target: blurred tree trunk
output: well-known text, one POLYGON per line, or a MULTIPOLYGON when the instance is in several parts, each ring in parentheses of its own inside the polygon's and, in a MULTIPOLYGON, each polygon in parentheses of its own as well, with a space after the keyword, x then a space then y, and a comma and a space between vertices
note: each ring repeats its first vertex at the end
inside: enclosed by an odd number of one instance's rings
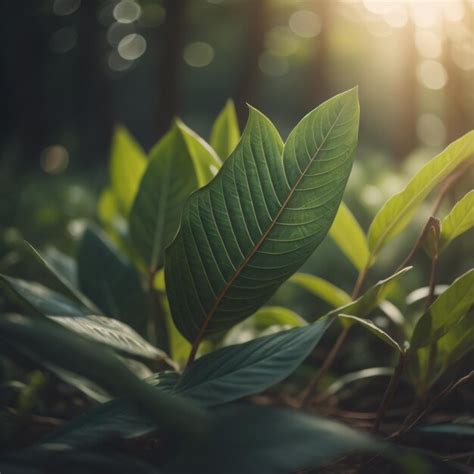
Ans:
POLYGON ((78 40, 79 56, 78 60, 79 90, 76 94, 77 123, 79 135, 79 158, 82 163, 93 163, 98 160, 104 160, 108 159, 108 154, 113 126, 111 83, 107 75, 105 52, 105 36, 97 19, 97 2, 82 2, 79 11, 78 40))
POLYGON ((2 74, 7 88, 5 93, 7 126, 18 141, 18 155, 24 165, 39 169, 39 157, 48 140, 48 127, 46 109, 45 86, 46 77, 45 66, 45 58, 48 46, 47 36, 38 17, 39 13, 29 2, 5 2, 4 7, 3 18, 7 19, 2 29, 2 60, 4 67, 2 74))
POLYGON ((245 51, 245 56, 241 68, 241 72, 236 95, 235 100, 238 116, 241 123, 245 123, 248 111, 246 105, 247 102, 255 102, 257 91, 258 80, 260 75, 259 68, 259 59, 264 47, 264 43, 266 28, 266 21, 268 17, 267 10, 267 0, 248 0, 245 5, 244 17, 247 28, 245 51))
POLYGON ((162 136, 168 129, 174 117, 177 113, 179 105, 178 101, 180 81, 180 66, 182 59, 182 52, 184 41, 184 37, 186 22, 186 12, 187 0, 165 0, 164 5, 166 12, 166 19, 164 25, 164 41, 160 49, 161 55, 159 67, 159 83, 156 126, 158 136, 162 136))
POLYGON ((416 75, 416 71, 418 58, 415 43, 415 26, 410 19, 406 25, 399 33, 401 42, 402 52, 402 65, 399 76, 399 89, 396 95, 398 99, 399 109, 399 118, 398 122, 399 126, 395 128, 394 156, 399 160, 403 160, 416 148, 418 141, 416 129, 418 109, 418 93, 419 89, 416 75))
POLYGON ((332 18, 331 0, 320 0, 317 2, 318 8, 317 12, 321 18, 322 26, 321 32, 315 37, 314 44, 314 58, 310 66, 310 77, 308 101, 312 107, 321 103, 330 98, 331 92, 329 76, 330 48, 330 37, 332 18))

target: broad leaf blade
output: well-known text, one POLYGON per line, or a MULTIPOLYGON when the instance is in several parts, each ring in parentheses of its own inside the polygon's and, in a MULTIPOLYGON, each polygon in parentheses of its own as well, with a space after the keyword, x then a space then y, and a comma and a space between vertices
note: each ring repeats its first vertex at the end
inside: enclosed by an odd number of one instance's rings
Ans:
POLYGON ((282 144, 279 135, 269 120, 256 110, 251 109, 247 126, 237 147, 210 184, 192 195, 184 208, 180 231, 167 252, 167 263, 165 269, 166 285, 175 324, 186 338, 191 341, 209 334, 222 332, 249 316, 262 306, 283 282, 301 266, 326 235, 337 211, 352 164, 352 157, 357 141, 359 109, 356 90, 351 90, 328 101, 306 116, 295 128, 288 138, 282 158, 282 144))
POLYGON ((154 271, 163 265, 164 251, 174 238, 178 229, 183 205, 189 195, 199 187, 207 183, 218 170, 220 163, 217 157, 207 144, 180 122, 176 122, 169 131, 150 152, 150 163, 142 179, 130 216, 130 233, 135 246, 149 268, 154 271))
POLYGON ((441 252, 456 238, 473 227, 474 225, 474 190, 471 190, 455 205, 451 211, 441 222, 441 229, 439 251, 441 252))
POLYGON ((398 343, 388 334, 376 325, 371 321, 367 319, 359 318, 354 316, 343 314, 338 315, 338 317, 343 320, 344 320, 349 324, 358 324, 367 329, 378 338, 394 349, 401 354, 402 349, 398 343))
POLYGON ((359 271, 363 269, 369 262, 369 250, 366 236, 356 219, 346 205, 342 202, 339 208, 333 223, 329 231, 331 237, 346 256, 359 271))
POLYGON ((145 152, 130 134, 123 126, 118 126, 115 131, 112 142, 110 164, 110 173, 111 187, 121 213, 125 216, 127 216, 134 200, 139 184, 147 165, 147 160, 145 152))
POLYGON ((221 111, 214 124, 211 133, 210 140, 210 144, 222 160, 224 160, 228 157, 238 144, 240 137, 240 131, 238 123, 237 116, 234 104, 232 100, 228 100, 222 111, 221 111))
POLYGON ((322 278, 309 274, 298 272, 290 278, 289 282, 291 282, 305 289, 317 297, 322 299, 330 305, 336 308, 347 304, 351 302, 351 297, 346 292, 322 278))
POLYGON ((115 349, 131 355, 154 359, 164 359, 166 354, 150 344, 131 328, 122 322, 103 316, 92 315, 83 308, 64 296, 38 284, 0 275, 0 284, 9 291, 5 295, 18 304, 40 316, 46 316, 67 327, 77 333, 115 349))
POLYGON ((416 174, 402 191, 389 199, 375 216, 368 233, 368 243, 373 258, 372 262, 385 244, 404 230, 414 216, 419 205, 435 187, 462 163, 471 157, 474 153, 474 132, 473 130, 451 144, 441 153, 430 161, 416 174))
POLYGON ((193 425, 205 423, 207 418, 202 411, 176 395, 172 397, 152 387, 135 376, 114 354, 86 339, 73 333, 53 322, 43 318, 21 316, 16 314, 9 315, 0 315, 0 338, 4 338, 11 344, 40 363, 51 363, 71 372, 79 374, 102 387, 114 395, 128 398, 144 408, 155 420, 171 431, 186 434, 202 434, 203 426, 193 425))
POLYGON ((80 242, 77 254, 79 280, 82 291, 99 306, 103 313, 111 316, 129 325, 141 334, 145 334, 147 319, 146 297, 138 273, 130 261, 118 251, 104 235, 89 227, 84 233, 80 242))
POLYGON ((443 336, 465 316, 474 303, 474 269, 471 269, 452 283, 445 292, 438 297, 423 316, 417 321, 410 345, 412 349, 417 349, 426 346, 435 342, 443 336))
POLYGON ((176 386, 176 392, 188 396, 198 403, 208 406, 223 404, 264 390, 288 377, 303 361, 312 351, 332 322, 333 318, 324 318, 311 325, 282 332, 250 341, 246 343, 227 347, 215 351, 200 358, 187 368, 176 386))

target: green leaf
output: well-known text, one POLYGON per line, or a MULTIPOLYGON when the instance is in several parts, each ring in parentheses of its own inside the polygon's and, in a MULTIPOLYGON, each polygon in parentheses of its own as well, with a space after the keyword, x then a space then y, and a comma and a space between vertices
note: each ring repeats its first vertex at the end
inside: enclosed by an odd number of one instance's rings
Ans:
POLYGON ((79 285, 78 280, 77 269, 77 265, 75 260, 70 256, 65 254, 54 247, 47 247, 44 252, 44 259, 49 263, 56 273, 65 279, 74 289, 78 289, 79 285))
POLYGON ((367 434, 355 431, 342 424, 290 410, 266 407, 244 406, 237 405, 214 410, 216 417, 209 439, 204 446, 188 446, 176 459, 175 464, 169 467, 169 474, 188 473, 225 474, 269 474, 297 472, 326 465, 332 460, 356 452, 385 452, 385 446, 367 434))
POLYGON ((144 408, 149 415, 164 427, 174 432, 186 434, 201 435, 207 423, 207 417, 201 410, 180 397, 167 395, 139 379, 111 352, 45 318, 30 317, 12 314, 8 315, 0 315, 0 337, 40 363, 50 363, 82 376, 102 387, 115 396, 128 398, 144 408))
POLYGON ((330 305, 336 308, 347 304, 351 302, 351 297, 346 292, 322 278, 308 274, 299 272, 292 276, 289 281, 305 289, 317 297, 322 299, 330 305))
POLYGON ((429 425, 421 427, 417 430, 426 433, 435 434, 439 434, 443 436, 450 435, 474 438, 474 424, 450 423, 443 423, 441 424, 429 425))
POLYGON ((333 318, 324 318, 313 324, 303 327, 280 332, 269 336, 261 337, 245 343, 223 348, 201 357, 186 369, 176 386, 176 392, 184 395, 205 406, 210 406, 226 403, 264 390, 287 378, 303 361, 312 351, 332 322, 333 318))
POLYGON ((306 326, 307 322, 297 314, 287 308, 276 306, 264 306, 253 315, 235 326, 227 332, 220 345, 225 346, 244 343, 261 336, 265 336, 296 327, 306 326))
POLYGON ((131 355, 153 359, 164 359, 167 355, 147 342, 131 328, 122 322, 103 316, 92 315, 85 309, 64 296, 38 284, 0 275, 0 283, 4 289, 8 290, 7 297, 40 316, 46 316, 65 326, 69 329, 90 339, 131 355))
POLYGON ((99 309, 83 294, 74 287, 68 280, 55 270, 51 264, 29 243, 25 242, 26 249, 32 256, 49 278, 54 285, 53 289, 65 294, 69 298, 78 303, 78 305, 86 309, 90 313, 100 313, 99 309))
POLYGON ((74 302, 65 296, 49 289, 37 283, 10 277, 4 275, 0 275, 0 285, 3 290, 6 297, 11 301, 19 304, 24 308, 36 314, 44 315, 47 314, 52 315, 77 316, 84 316, 91 313, 87 308, 74 302))
POLYGON ((228 157, 238 144, 240 137, 240 133, 236 111, 233 101, 229 99, 217 118, 212 129, 210 139, 210 144, 217 153, 220 158, 224 160, 228 157))
POLYGON ((359 271, 363 269, 369 262, 369 250, 366 236, 356 219, 346 205, 342 202, 339 208, 333 223, 328 233, 346 256, 359 271))
POLYGON ((223 332, 252 314, 265 303, 281 284, 295 272, 317 247, 327 234, 339 206, 352 164, 352 157, 357 141, 359 110, 357 91, 353 89, 326 102, 305 117, 291 133, 284 147, 276 130, 268 119, 255 109, 251 109, 247 125, 239 144, 212 182, 192 195, 184 208, 180 230, 174 242, 167 250, 165 273, 166 285, 173 317, 177 327, 188 340, 200 339, 206 335, 223 332))
POLYGON ((145 152, 130 134, 123 126, 118 126, 115 130, 112 142, 110 164, 110 176, 111 186, 119 209, 124 216, 128 215, 130 209, 135 198, 138 188, 140 182, 147 165, 147 160, 145 152))
POLYGON ((423 316, 419 319, 415 327, 410 346, 414 349, 426 346, 435 342, 443 336, 463 318, 474 303, 474 269, 471 269, 463 275, 458 278, 449 286, 447 290, 438 297, 423 316))
POLYGON ((439 252, 444 251, 449 244, 456 238, 473 227, 474 225, 474 190, 471 190, 455 205, 451 211, 441 222, 441 228, 439 252))
POLYGON ((142 179, 130 216, 130 233, 135 246, 146 263, 148 267, 154 271, 163 265, 164 251, 174 238, 179 227, 182 210, 185 201, 191 193, 208 182, 215 174, 220 166, 220 161, 211 148, 200 138, 182 123, 177 121, 167 133, 150 152, 150 163, 142 179))
MULTIPOLYGON (((358 317, 365 317, 385 300, 401 277, 411 270, 412 267, 406 267, 387 278, 379 281, 362 295, 352 302, 329 312, 328 315, 349 314, 358 317)), ((347 324, 347 322, 343 322, 343 324, 347 324)))
POLYGON ((343 320, 345 320, 347 325, 359 324, 368 330, 378 338, 400 353, 404 352, 400 346, 393 338, 380 328, 371 321, 367 319, 359 318, 354 316, 343 314, 339 314, 338 317, 343 320))
POLYGON ((451 144, 442 152, 423 166, 402 191, 389 199, 375 216, 368 233, 368 241, 373 263, 376 256, 385 244, 402 232, 414 216, 419 205, 437 185, 461 164, 474 154, 474 132, 473 130, 451 144))
POLYGON ((95 229, 88 228, 84 233, 80 242, 77 254, 78 269, 80 285, 83 292, 98 305, 103 312, 129 325, 141 334, 145 334, 147 318, 146 296, 139 275, 130 261, 118 251, 104 235, 95 229))

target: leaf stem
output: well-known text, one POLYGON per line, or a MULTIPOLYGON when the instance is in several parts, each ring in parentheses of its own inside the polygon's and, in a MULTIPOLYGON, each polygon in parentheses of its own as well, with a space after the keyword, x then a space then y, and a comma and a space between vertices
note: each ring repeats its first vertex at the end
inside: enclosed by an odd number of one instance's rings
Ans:
POLYGON ((148 289, 150 305, 149 331, 149 336, 150 342, 154 344, 167 353, 169 350, 168 334, 166 324, 165 315, 162 304, 160 300, 160 296, 156 291, 154 287, 154 283, 156 275, 156 270, 151 269, 148 273, 148 289))
MULTIPOLYGON (((320 369, 310 384, 304 392, 300 406, 302 408, 306 408, 311 402, 315 394, 320 381, 332 365, 339 351, 347 338, 350 326, 344 326, 342 330, 329 353, 326 357, 320 369)), ((360 294, 361 290, 369 269, 371 258, 369 258, 368 262, 364 268, 360 271, 352 292, 352 299, 355 300, 360 294)))
POLYGON ((385 392, 381 403, 379 407, 372 431, 378 432, 381 424, 391 403, 398 388, 400 382, 401 376, 405 366, 406 360, 406 353, 402 351, 399 355, 398 363, 392 376, 385 392))

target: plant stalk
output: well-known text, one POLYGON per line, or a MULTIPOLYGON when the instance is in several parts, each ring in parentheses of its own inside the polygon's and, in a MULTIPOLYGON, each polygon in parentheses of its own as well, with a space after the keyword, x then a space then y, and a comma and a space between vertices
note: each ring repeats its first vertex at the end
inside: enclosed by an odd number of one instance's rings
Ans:
POLYGON ((402 373, 404 369, 406 361, 406 352, 400 353, 398 363, 392 376, 385 392, 381 403, 379 407, 372 431, 378 432, 381 424, 394 397, 399 385, 402 373))

